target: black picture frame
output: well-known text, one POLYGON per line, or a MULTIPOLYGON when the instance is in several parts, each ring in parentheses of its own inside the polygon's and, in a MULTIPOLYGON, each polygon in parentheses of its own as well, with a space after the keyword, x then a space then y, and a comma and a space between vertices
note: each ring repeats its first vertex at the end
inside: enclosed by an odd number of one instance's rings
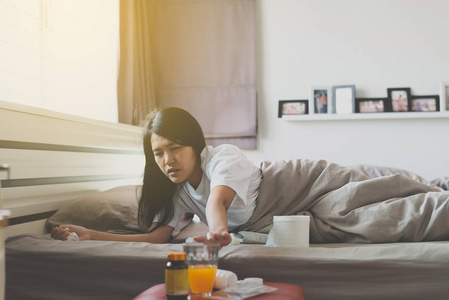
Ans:
POLYGON ((290 115, 305 115, 309 114, 309 100, 281 100, 279 101, 278 112, 278 118, 282 118, 283 116, 290 115))
POLYGON ((412 96, 411 99, 411 111, 414 112, 439 112, 440 110, 440 99, 439 95, 426 95, 420 96, 422 95, 418 96, 412 96))
POLYGON ((332 86, 332 112, 335 114, 350 114, 355 112, 355 85, 341 85, 337 86, 332 86))
POLYGON ((411 90, 408 86, 403 88, 387 88, 388 100, 388 104, 391 109, 391 112, 406 112, 411 111, 411 90))
POLYGON ((386 98, 356 98, 355 101, 355 113, 381 113, 388 112, 390 111, 390 107, 388 105, 388 99, 386 98))

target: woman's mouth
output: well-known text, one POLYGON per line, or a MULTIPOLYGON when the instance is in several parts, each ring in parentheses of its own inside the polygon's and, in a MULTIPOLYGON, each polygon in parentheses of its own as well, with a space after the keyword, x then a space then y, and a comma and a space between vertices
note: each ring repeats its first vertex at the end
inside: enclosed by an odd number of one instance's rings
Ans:
POLYGON ((175 174, 180 171, 179 170, 179 169, 169 169, 167 173, 168 173, 169 176, 177 175, 175 174))

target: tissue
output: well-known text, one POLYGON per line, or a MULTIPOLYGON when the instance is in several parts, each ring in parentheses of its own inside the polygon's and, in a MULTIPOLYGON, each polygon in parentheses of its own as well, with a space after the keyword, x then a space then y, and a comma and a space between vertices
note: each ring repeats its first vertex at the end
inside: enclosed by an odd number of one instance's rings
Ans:
POLYGON ((71 232, 67 238, 66 240, 69 241, 79 241, 79 237, 75 232, 71 232))
POLYGON ((223 289, 229 287, 233 287, 237 285, 237 283, 238 279, 236 274, 230 271, 225 270, 217 269, 214 284, 214 288, 219 289, 223 289))
POLYGON ((10 216, 11 216, 11 212, 8 210, 2 210, 4 209, 0 210, 0 221, 4 220, 5 219, 10 216))

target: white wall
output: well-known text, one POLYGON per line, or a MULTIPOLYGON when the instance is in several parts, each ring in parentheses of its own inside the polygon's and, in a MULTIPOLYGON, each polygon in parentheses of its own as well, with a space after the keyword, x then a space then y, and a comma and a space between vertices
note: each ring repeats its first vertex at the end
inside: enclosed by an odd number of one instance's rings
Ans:
POLYGON ((440 81, 449 81, 449 41, 447 29, 449 25, 449 0, 439 0, 258 0, 258 74, 259 112, 259 149, 255 151, 246 151, 249 158, 255 162, 263 160, 307 158, 312 159, 325 159, 344 165, 362 163, 398 167, 413 171, 429 179, 440 176, 449 175, 448 139, 449 119, 421 119, 288 122, 277 118, 278 99, 308 99, 310 85, 327 85, 356 84, 356 97, 386 97, 388 87, 411 87, 413 95, 439 94, 440 81))

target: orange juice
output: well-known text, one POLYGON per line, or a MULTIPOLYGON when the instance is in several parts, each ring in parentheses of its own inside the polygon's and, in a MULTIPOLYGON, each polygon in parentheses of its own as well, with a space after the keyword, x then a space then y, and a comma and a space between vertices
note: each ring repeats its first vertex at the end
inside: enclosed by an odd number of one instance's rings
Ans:
POLYGON ((188 270, 188 274, 191 292, 195 294, 206 294, 212 292, 214 283, 217 266, 215 265, 190 265, 188 270))

